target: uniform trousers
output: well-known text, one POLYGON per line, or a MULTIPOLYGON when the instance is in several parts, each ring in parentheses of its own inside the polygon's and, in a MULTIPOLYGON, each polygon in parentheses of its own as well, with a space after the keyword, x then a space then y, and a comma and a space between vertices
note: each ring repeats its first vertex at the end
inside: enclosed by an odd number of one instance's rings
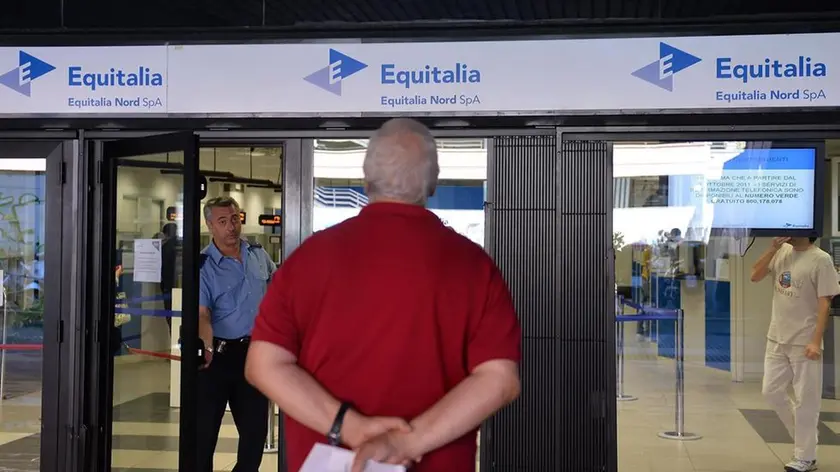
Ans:
POLYGON ((258 472, 262 459, 268 426, 268 399, 246 381, 244 371, 248 345, 246 340, 225 341, 220 353, 218 347, 221 340, 214 340, 215 351, 210 365, 198 373, 198 468, 196 472, 213 472, 213 459, 223 418, 228 404, 239 435, 236 464, 232 472, 258 472))

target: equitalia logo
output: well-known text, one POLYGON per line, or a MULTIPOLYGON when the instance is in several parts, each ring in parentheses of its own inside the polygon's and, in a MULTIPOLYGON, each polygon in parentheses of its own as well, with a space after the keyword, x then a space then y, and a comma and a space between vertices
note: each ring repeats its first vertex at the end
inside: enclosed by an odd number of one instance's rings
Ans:
POLYGON ((334 49, 329 49, 329 65, 303 78, 304 80, 314 85, 338 96, 342 95, 342 81, 368 67, 367 65, 334 49))
POLYGON ((700 62, 700 58, 672 46, 664 42, 660 42, 659 53, 659 59, 631 73, 631 75, 670 92, 673 91, 673 76, 678 73, 700 62))
POLYGON ((18 66, 4 74, 0 75, 0 84, 1 84, 27 97, 31 97, 31 82, 55 70, 54 66, 21 50, 19 54, 18 66))

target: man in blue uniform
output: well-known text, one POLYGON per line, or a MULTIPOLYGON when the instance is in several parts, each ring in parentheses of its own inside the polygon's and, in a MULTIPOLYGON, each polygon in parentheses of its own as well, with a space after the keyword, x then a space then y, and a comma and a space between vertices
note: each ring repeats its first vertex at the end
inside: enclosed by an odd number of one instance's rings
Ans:
POLYGON ((204 345, 205 363, 199 374, 198 419, 198 472, 213 472, 213 458, 222 420, 228 403, 239 435, 237 462, 233 472, 258 472, 267 433, 268 400, 244 379, 244 366, 254 321, 269 280, 276 267, 263 247, 241 239, 240 206, 231 197, 218 197, 205 202, 204 216, 213 240, 201 253, 200 266, 199 335, 204 345))

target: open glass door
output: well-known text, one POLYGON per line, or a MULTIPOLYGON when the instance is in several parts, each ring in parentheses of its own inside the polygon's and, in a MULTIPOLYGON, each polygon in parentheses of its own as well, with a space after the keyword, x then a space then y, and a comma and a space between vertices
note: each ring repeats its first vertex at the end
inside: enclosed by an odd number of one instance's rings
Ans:
POLYGON ((97 149, 102 194, 102 218, 100 225, 102 259, 98 276, 101 284, 97 350, 99 355, 98 392, 99 424, 96 456, 100 458, 97 470, 195 470, 197 373, 199 365, 198 315, 200 219, 200 202, 206 186, 199 177, 197 137, 192 133, 177 133, 143 138, 104 142, 97 149))

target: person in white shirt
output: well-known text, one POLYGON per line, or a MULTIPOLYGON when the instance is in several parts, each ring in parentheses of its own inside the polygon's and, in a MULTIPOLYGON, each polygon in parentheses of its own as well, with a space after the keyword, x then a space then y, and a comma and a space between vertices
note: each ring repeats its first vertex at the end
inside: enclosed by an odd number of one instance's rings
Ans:
POLYGON ((784 467, 787 472, 808 472, 816 470, 817 433, 822 395, 822 344, 832 298, 840 293, 840 281, 829 254, 814 245, 815 238, 775 238, 770 248, 759 259, 753 267, 751 280, 756 283, 772 273, 774 286, 771 321, 767 337, 762 393, 781 419, 794 441, 794 458, 784 467), (791 387, 794 393, 792 399, 787 392, 791 387))

